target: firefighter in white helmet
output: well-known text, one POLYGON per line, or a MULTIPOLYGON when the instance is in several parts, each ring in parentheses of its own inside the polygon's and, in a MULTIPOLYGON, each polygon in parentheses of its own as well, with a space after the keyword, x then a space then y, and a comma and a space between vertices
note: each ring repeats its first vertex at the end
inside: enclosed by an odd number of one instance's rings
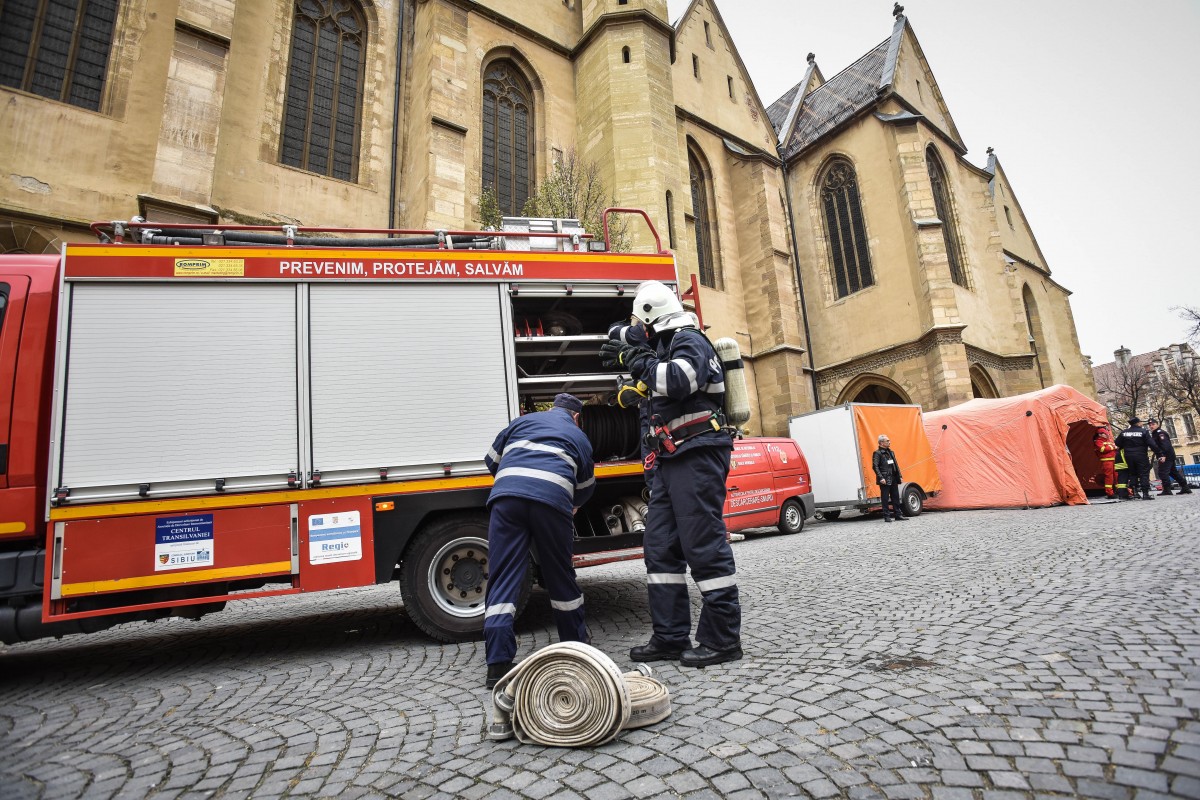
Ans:
POLYGON ((680 665, 698 667, 741 659, 741 614, 733 557, 722 516, 733 440, 723 425, 724 373, 721 360, 673 291, 662 283, 653 281, 640 285, 633 302, 633 315, 647 327, 649 346, 612 339, 601 348, 603 364, 626 371, 649 387, 648 463, 651 491, 644 546, 653 634, 647 644, 631 648, 630 657, 635 661, 679 660, 680 665), (696 630, 697 646, 692 647, 690 611, 686 579, 689 568, 704 601, 696 630))

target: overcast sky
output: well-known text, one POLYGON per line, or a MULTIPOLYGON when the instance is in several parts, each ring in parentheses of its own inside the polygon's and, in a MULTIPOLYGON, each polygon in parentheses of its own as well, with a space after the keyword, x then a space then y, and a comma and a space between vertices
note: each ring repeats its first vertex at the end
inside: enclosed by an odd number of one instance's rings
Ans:
MULTIPOLYGON (((1111 0, 913 0, 902 4, 968 149, 967 160, 985 166, 987 146, 994 147, 1057 282, 1069 289, 1082 351, 1100 365, 1123 343, 1136 354, 1184 340, 1185 325, 1170 307, 1185 304, 1200 307, 1200 167, 1200 117, 1194 53, 1200 37, 1200 0, 1144 0, 1138 4, 1111 0)), ((807 52, 814 52, 826 80, 891 35, 893 0, 715 0, 765 107, 801 79, 807 52)), ((691 0, 667 0, 673 22, 686 10, 691 0)))

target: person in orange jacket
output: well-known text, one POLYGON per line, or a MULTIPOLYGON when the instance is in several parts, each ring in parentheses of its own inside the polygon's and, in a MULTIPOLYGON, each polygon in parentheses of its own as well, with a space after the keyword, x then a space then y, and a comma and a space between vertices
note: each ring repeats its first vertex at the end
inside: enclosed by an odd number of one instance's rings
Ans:
POLYGON ((1115 465, 1118 447, 1113 443, 1107 428, 1099 428, 1094 435, 1093 444, 1097 455, 1100 461, 1104 479, 1104 487, 1106 498, 1114 498, 1114 490, 1116 482, 1115 465))

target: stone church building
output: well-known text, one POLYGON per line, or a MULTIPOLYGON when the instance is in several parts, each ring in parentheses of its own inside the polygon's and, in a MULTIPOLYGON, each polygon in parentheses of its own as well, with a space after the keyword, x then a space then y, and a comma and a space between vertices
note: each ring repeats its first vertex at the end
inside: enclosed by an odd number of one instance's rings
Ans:
MULTIPOLYGON (((504 214, 519 214, 524 201, 565 152, 594 164, 619 205, 645 208, 675 253, 682 282, 698 276, 703 317, 712 335, 738 338, 751 376, 752 433, 784 434, 789 416, 845 401, 918 403, 929 409, 1065 383, 1094 395, 1088 359, 1081 355, 1065 287, 1055 282, 1003 168, 990 149, 984 166, 973 165, 904 10, 897 6, 887 38, 828 80, 812 57, 787 94, 768 104, 759 97, 713 0, 695 0, 673 24, 662 0, 84 0, 70 16, 53 0, 4 0, 0 19, 0 251, 43 252, 90 238, 87 222, 141 216, 158 221, 457 229, 475 227, 482 189, 493 188, 504 214)), ((636 250, 650 241, 633 226, 636 250)))

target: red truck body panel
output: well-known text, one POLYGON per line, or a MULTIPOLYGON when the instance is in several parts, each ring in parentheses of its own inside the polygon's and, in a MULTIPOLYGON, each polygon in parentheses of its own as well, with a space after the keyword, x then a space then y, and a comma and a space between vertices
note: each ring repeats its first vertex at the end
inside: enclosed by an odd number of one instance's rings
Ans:
POLYGON ((53 255, 20 255, 7 256, 0 268, 0 288, 6 296, 0 333, 0 445, 6 445, 5 467, 0 472, 0 542, 27 540, 44 541, 46 484, 48 472, 50 417, 50 403, 60 258, 53 255))

